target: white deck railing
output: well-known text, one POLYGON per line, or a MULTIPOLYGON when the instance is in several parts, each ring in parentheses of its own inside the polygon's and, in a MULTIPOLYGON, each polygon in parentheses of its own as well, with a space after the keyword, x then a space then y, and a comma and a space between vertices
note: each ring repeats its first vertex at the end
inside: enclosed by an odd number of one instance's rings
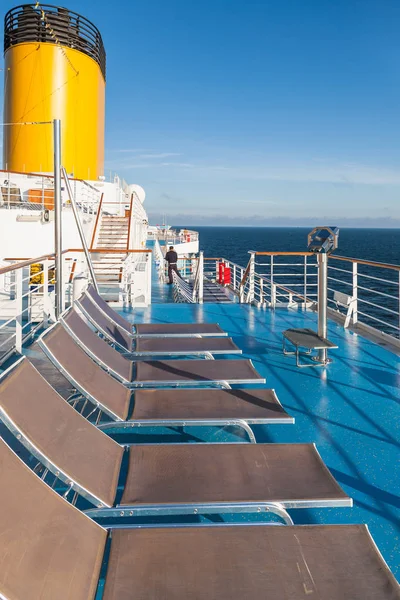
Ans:
MULTIPOLYGON (((47 327, 48 323, 55 320, 55 286, 57 274, 55 270, 55 255, 51 254, 25 260, 5 259, 0 267, 0 366, 15 352, 21 353, 23 345, 29 342, 39 330, 47 327)), ((121 281, 116 284, 125 304, 132 304, 146 306, 151 303, 151 251, 131 250, 128 254, 121 281)), ((62 266, 63 280, 61 288, 61 310, 65 309, 73 300, 74 279, 77 275, 89 278, 86 261, 82 250, 64 250, 62 258, 62 266)))
MULTIPOLYGON (((28 260, 12 261, 0 267, 0 365, 6 361, 14 352, 21 352, 23 344, 29 341, 39 329, 45 328, 50 320, 54 320, 54 300, 55 266, 54 255, 47 255, 28 260)), ((65 251, 63 260, 62 309, 71 301, 73 276, 81 270, 76 268, 77 259, 72 259, 65 251)))
MULTIPOLYGON (((328 259, 328 304, 332 311, 343 316, 345 325, 361 326, 375 334, 386 337, 393 343, 400 346, 400 266, 332 255, 328 259)), ((316 256, 308 252, 250 252, 250 258, 247 266, 242 266, 223 258, 205 258, 205 274, 219 283, 221 265, 230 270, 225 283, 239 298, 241 302, 269 307, 302 305, 308 307, 315 307, 317 302, 318 270, 316 256)))

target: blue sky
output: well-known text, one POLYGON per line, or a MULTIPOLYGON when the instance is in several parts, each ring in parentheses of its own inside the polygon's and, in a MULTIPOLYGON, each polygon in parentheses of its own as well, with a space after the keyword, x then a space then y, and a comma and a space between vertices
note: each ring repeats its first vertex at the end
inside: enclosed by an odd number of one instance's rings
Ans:
MULTIPOLYGON (((72 0, 65 4, 92 20, 101 30, 107 53, 107 83, 106 170, 120 172, 127 181, 142 184, 147 193, 146 208, 155 218, 166 211, 171 222, 220 224, 225 215, 237 223, 302 222, 326 217, 340 224, 350 222, 400 226, 400 37, 400 2, 396 0, 203 0, 85 1, 72 0)), ((2 2, 5 10, 14 4, 2 2)))

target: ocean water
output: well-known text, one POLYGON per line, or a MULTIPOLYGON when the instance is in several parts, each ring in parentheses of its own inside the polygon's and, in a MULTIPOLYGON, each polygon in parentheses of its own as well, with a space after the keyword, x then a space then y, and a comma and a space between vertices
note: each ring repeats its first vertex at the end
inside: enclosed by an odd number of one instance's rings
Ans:
MULTIPOLYGON (((200 249, 204 251, 204 257, 224 258, 241 266, 246 266, 249 259, 249 251, 307 251, 308 228, 224 227, 190 227, 200 233, 200 249)), ((365 265, 358 265, 358 316, 359 320, 396 337, 400 337, 399 324, 400 301, 399 296, 399 270, 377 268, 365 265)), ((335 254, 358 259, 400 265, 400 229, 340 229, 339 246, 335 254)), ((317 269, 308 268, 307 288, 304 287, 304 269, 302 257, 274 257, 274 265, 273 276, 274 282, 308 296, 316 298, 317 269)), ((333 299, 334 290, 352 296, 352 264, 348 262, 329 260, 330 268, 328 274, 328 295, 331 307, 337 307, 333 299)), ((256 257, 256 272, 264 276, 267 280, 271 280, 270 257, 256 257)), ((316 262, 312 258, 309 263, 316 262)))
MULTIPOLYGON (((307 251, 307 236, 309 228, 228 227, 198 227, 192 226, 189 228, 200 232, 200 247, 206 257, 221 257, 226 258, 240 265, 246 265, 248 261, 248 251, 307 251)), ((345 229, 340 229, 339 240, 339 247, 335 254, 361 259, 396 264, 400 265, 400 229, 345 229)))

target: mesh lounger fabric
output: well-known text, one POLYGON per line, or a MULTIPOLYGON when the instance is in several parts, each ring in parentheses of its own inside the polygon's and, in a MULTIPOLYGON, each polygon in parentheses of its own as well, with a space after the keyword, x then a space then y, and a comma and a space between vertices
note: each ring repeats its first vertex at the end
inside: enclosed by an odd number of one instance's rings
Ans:
MULTIPOLYGON (((192 444, 162 445, 135 445, 131 447, 128 470, 122 503, 135 505, 198 502, 243 502, 294 500, 298 501, 331 500, 340 501, 347 498, 323 464, 313 445, 235 444, 192 444)), ((0 411, 6 423, 11 421, 25 439, 70 480, 75 482, 93 498, 108 506, 114 505, 123 449, 73 409, 40 375, 27 359, 23 359, 3 380, 0 389, 0 411)))
POLYGON ((400 596, 398 585, 377 550, 365 526, 361 525, 303 526, 273 527, 259 526, 219 527, 163 528, 115 531, 112 535, 112 545, 104 596, 104 600, 146 600, 150 599, 197 600, 242 600, 246 598, 253 600, 298 600, 308 598, 315 600, 398 600, 400 596))
MULTIPOLYGON (((126 381, 132 381, 133 369, 133 363, 122 355, 94 332, 73 308, 62 316, 62 321, 81 345, 94 359, 108 367, 126 381)), ((238 354, 242 351, 235 345, 231 338, 189 338, 138 338, 136 342, 134 352, 149 354, 153 353, 164 354, 184 353, 186 354, 204 352, 224 353, 229 354, 234 353, 238 354)))
POLYGON ((333 478, 321 459, 313 444, 169 444, 167 445, 135 445, 130 454, 127 478, 121 504, 125 505, 138 504, 183 504, 195 502, 278 502, 341 501, 349 498, 333 478))
POLYGON ((83 294, 77 303, 87 317, 92 323, 97 328, 109 339, 115 342, 128 352, 132 351, 133 343, 133 339, 130 332, 129 334, 126 329, 112 322, 94 303, 87 294, 83 294))
POLYGON ((234 383, 236 381, 245 381, 263 383, 264 381, 254 368, 249 360, 168 360, 164 361, 142 361, 137 363, 137 368, 135 381, 139 383, 164 382, 180 382, 184 383, 188 381, 225 381, 234 383))
POLYGON ((291 418, 280 404, 273 390, 267 389, 237 389, 233 390, 200 388, 202 389, 175 389, 137 390, 134 395, 134 407, 131 419, 190 419, 200 419, 204 418, 215 419, 242 419, 246 420, 259 419, 272 422, 277 419, 281 420, 287 418, 287 422, 293 422, 291 418))
POLYGON ((84 346, 103 363, 109 367, 113 371, 126 381, 131 382, 133 374, 133 363, 122 356, 118 351, 113 348, 104 340, 99 337, 83 320, 73 308, 62 317, 62 320, 84 346))
POLYGON ((222 330, 218 324, 204 323, 143 323, 139 324, 135 324, 136 333, 143 336, 148 335, 183 335, 181 336, 190 335, 215 336, 226 336, 227 334, 222 330))
MULTIPOLYGON (((267 525, 251 526, 211 526, 126 529, 113 531, 103 600, 146 600, 150 598, 239 600, 247 597, 257 600, 295 600, 310 596, 318 600, 400 600, 399 587, 376 548, 364 525, 271 527, 267 525)), ((2 483, 0 502, 0 595, 5 598, 37 600, 94 600, 107 536, 106 531, 69 504, 43 482, 0 440, 0 479, 2 483)))
POLYGON ((96 290, 93 285, 88 285, 87 293, 94 301, 106 314, 109 318, 117 323, 120 327, 124 328, 127 332, 132 333, 132 324, 121 316, 119 313, 113 310, 109 305, 101 296, 96 290))
POLYGON ((190 352, 233 353, 242 353, 230 337, 212 338, 208 337, 202 338, 181 337, 183 338, 138 338, 136 344, 136 352, 155 353, 163 353, 184 352, 190 354, 190 352))
POLYGON ((78 389, 84 394, 88 394, 106 407, 117 417, 121 420, 126 420, 129 410, 131 392, 94 362, 74 340, 61 324, 58 324, 39 342, 50 358, 57 361, 56 365, 74 385, 78 389))
POLYGON ((123 448, 89 422, 76 411, 52 388, 27 359, 25 360, 3 380, 0 386, 0 413, 11 419, 21 433, 29 439, 31 443, 61 471, 107 505, 112 506, 115 498, 123 453, 123 448))
POLYGON ((92 600, 95 596, 107 535, 106 531, 68 503, 47 485, 40 480, 8 447, 0 438, 0 479, 1 483, 0 506, 0 597, 15 600, 92 600))
MULTIPOLYGON (((143 323, 134 325, 137 335, 196 335, 223 336, 227 335, 217 324, 203 323, 143 323)), ((132 334, 132 325, 108 305, 95 290, 93 286, 89 286, 87 293, 83 295, 80 301, 93 316, 100 319, 99 311, 107 314, 108 320, 114 321, 119 327, 119 329, 124 329, 126 333, 132 334), (92 300, 91 304, 97 304, 97 310, 93 311, 90 305, 83 299, 89 300, 88 295, 92 300)), ((104 320, 105 316, 103 313, 101 323, 105 324, 104 320)), ((124 333, 119 332, 121 336, 124 333)))

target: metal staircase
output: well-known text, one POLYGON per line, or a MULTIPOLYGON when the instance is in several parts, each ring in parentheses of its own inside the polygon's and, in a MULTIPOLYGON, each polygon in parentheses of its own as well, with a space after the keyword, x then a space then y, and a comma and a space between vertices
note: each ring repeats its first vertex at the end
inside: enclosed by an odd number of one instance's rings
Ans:
POLYGON ((106 300, 111 301, 119 301, 119 289, 122 278, 123 263, 128 255, 122 252, 116 253, 111 251, 120 250, 124 250, 128 248, 129 240, 129 217, 106 215, 102 214, 100 224, 95 237, 93 246, 97 249, 104 249, 104 253, 100 252, 95 254, 92 261, 96 277, 101 293, 106 300))

